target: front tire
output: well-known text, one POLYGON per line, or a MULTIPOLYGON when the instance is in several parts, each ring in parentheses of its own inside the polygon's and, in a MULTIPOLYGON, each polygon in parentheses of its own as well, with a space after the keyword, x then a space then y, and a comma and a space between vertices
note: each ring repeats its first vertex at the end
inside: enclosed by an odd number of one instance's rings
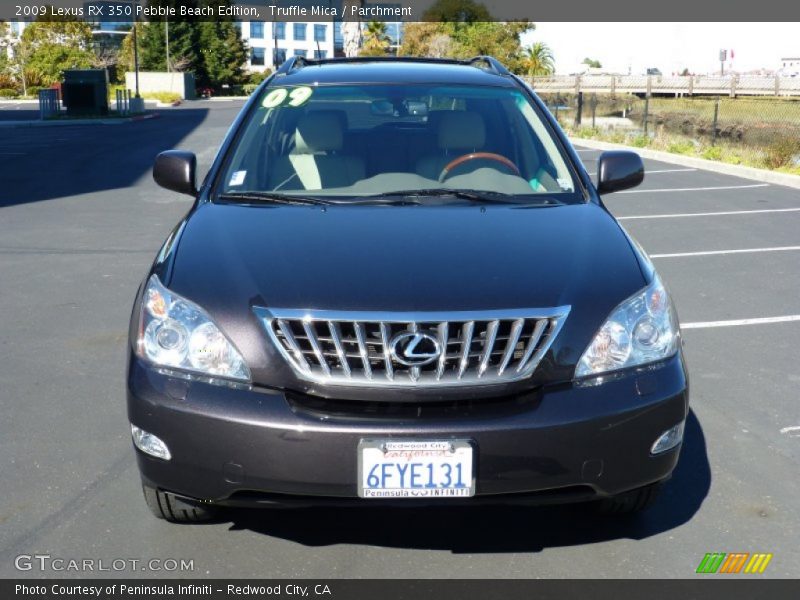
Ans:
POLYGON ((657 499, 663 484, 660 482, 652 484, 613 496, 599 501, 596 507, 599 513, 606 515, 631 515, 645 510, 652 506, 657 499))
POLYGON ((148 507, 155 517, 175 523, 195 523, 213 520, 217 515, 217 510, 213 507, 187 501, 173 494, 159 490, 143 483, 142 487, 145 500, 148 507))

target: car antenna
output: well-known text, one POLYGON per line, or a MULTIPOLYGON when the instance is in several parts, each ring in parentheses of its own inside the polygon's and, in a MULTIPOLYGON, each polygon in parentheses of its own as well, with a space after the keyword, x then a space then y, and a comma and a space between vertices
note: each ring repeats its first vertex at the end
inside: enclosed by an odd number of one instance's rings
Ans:
POLYGON ((322 58, 319 40, 316 40, 317 50, 317 59, 321 59, 322 58))

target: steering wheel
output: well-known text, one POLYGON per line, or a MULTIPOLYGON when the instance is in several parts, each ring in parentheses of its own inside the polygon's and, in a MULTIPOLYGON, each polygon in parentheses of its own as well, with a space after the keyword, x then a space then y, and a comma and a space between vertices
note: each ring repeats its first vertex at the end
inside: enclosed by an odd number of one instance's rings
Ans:
POLYGON ((461 155, 453 160, 444 167, 438 178, 438 182, 443 182, 448 176, 450 171, 459 166, 469 161, 483 159, 496 161, 510 168, 516 176, 521 176, 519 169, 511 160, 499 154, 487 152, 474 152, 461 155))

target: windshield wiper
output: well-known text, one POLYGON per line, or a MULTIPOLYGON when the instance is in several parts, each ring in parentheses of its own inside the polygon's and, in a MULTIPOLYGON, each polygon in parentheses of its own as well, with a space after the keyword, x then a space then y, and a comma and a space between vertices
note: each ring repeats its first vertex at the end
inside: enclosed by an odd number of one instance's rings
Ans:
MULTIPOLYGON (((491 203, 514 204, 520 204, 529 200, 529 196, 517 199, 517 196, 501 192, 486 190, 449 189, 445 188, 433 188, 431 189, 414 189, 394 191, 382 193, 371 197, 402 197, 406 198, 423 197, 452 197, 476 202, 491 203)), ((558 203, 550 198, 541 197, 536 197, 537 202, 545 204, 558 203)))
POLYGON ((266 192, 237 192, 220 194, 218 198, 223 201, 231 201, 235 202, 250 201, 289 205, 312 205, 335 206, 362 205, 417 205, 422 203, 411 199, 391 199, 378 196, 372 196, 365 198, 339 199, 333 199, 266 192))
POLYGON ((284 194, 269 192, 232 192, 218 195, 218 200, 235 202, 248 201, 252 201, 279 204, 288 205, 330 205, 334 202, 321 198, 284 194))

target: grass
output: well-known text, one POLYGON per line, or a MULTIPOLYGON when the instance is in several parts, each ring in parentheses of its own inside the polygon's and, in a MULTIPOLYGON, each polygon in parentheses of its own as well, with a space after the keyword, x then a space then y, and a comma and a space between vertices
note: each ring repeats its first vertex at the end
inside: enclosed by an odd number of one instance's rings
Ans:
MULTIPOLYGON (((769 98, 747 97, 732 98, 724 97, 719 99, 719 112, 718 116, 721 121, 772 123, 800 123, 800 99, 767 97, 769 98)), ((695 117, 713 119, 713 115, 716 98, 708 97, 696 97, 692 98, 650 98, 649 113, 656 115, 660 113, 669 114, 677 113, 695 117)))
MULTIPOLYGON (((181 101, 182 97, 178 93, 162 91, 163 92, 141 92, 140 96, 145 99, 156 100, 164 104, 170 104, 181 101)), ((112 102, 116 100, 116 92, 118 89, 122 90, 126 89, 125 85, 118 84, 109 86, 109 102, 112 102)))
POLYGON ((181 101, 183 99, 179 94, 171 92, 147 92, 140 95, 146 99, 153 99, 158 101, 164 104, 170 104, 181 101))
MULTIPOLYGON (((767 97, 716 98, 712 97, 650 98, 647 105, 648 135, 641 130, 645 109, 645 99, 630 95, 598 95, 595 113, 598 117, 627 117, 628 128, 595 128, 573 125, 574 111, 559 115, 562 125, 572 136, 618 143, 640 148, 651 148, 672 153, 800 175, 800 99, 767 97), (716 133, 714 129, 714 117, 715 107, 717 111, 716 133)), ((562 95, 551 100, 557 105, 575 106, 574 97, 562 95)), ((592 100, 584 97, 584 124, 590 116, 592 100)))
POLYGON ((729 140, 718 140, 713 146, 708 139, 698 139, 666 131, 662 126, 652 135, 644 135, 640 132, 594 129, 583 127, 577 129, 567 123, 562 123, 562 127, 573 137, 611 142, 641 148, 646 148, 722 162, 800 175, 800 140, 793 137, 778 137, 769 144, 762 146, 745 145, 729 140))

